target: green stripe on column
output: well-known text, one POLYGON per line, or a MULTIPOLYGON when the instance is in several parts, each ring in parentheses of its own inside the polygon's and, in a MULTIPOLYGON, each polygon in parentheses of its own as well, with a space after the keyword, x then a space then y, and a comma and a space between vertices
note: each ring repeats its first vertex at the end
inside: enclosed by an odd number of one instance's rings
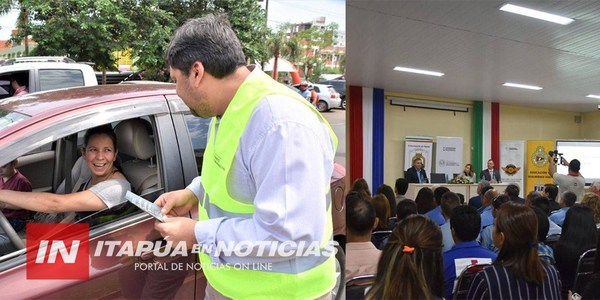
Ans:
MULTIPOLYGON (((477 172, 481 170, 481 166, 483 166, 483 114, 483 101, 473 101, 473 109, 472 140, 471 159, 474 170, 477 172)), ((480 174, 477 174, 476 179, 478 180, 480 174)))

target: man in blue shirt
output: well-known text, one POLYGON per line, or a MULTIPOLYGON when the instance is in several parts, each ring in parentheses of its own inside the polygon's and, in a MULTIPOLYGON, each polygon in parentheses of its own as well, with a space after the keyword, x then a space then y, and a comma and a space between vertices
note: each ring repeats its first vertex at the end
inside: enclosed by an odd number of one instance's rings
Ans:
POLYGON ((452 299, 457 279, 463 270, 468 266, 472 264, 492 263, 497 258, 495 253, 481 246, 475 240, 478 236, 481 223, 481 217, 473 207, 461 205, 453 209, 450 220, 451 230, 455 244, 451 250, 447 251, 443 254, 444 266, 444 298, 448 299, 452 299))
POLYGON ((446 221, 446 220, 442 214, 441 209, 441 205, 440 207, 442 196, 447 192, 450 190, 446 187, 437 187, 434 191, 434 196, 437 206, 433 209, 426 213, 424 215, 430 218, 440 226, 447 222, 446 221))
POLYGON ((577 199, 577 195, 573 192, 567 191, 562 194, 561 197, 560 203, 559 203, 561 208, 550 215, 550 220, 562 227, 567 212, 575 203, 577 199))

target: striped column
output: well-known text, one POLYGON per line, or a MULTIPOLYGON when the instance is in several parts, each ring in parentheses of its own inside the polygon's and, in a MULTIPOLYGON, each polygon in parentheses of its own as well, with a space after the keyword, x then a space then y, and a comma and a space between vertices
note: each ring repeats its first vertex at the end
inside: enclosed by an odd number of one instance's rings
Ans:
POLYGON ((366 88, 354 86, 349 86, 348 108, 349 112, 349 124, 348 129, 351 131, 347 135, 349 139, 348 143, 349 147, 349 173, 350 182, 362 177, 368 182, 373 193, 377 187, 383 183, 384 166, 383 163, 384 141, 384 93, 383 89, 366 88))
POLYGON ((500 128, 500 114, 499 103, 493 103, 478 101, 474 101, 473 106, 473 132, 472 130, 473 147, 471 155, 474 167, 476 172, 487 168, 487 162, 491 157, 498 167, 500 164, 500 155, 499 151, 500 138, 499 134, 500 128))

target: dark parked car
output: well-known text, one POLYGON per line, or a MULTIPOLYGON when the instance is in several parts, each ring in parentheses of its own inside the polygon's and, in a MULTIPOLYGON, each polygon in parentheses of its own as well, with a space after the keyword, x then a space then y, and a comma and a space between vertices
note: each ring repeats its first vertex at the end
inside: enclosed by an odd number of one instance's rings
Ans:
POLYGON ((334 79, 332 80, 324 80, 317 82, 320 84, 325 84, 333 86, 336 92, 340 94, 341 102, 341 108, 345 109, 346 107, 346 93, 345 80, 343 79, 334 79))
MULTIPOLYGON (((199 174, 206 142, 209 120, 195 117, 176 94, 174 84, 124 84, 120 85, 85 87, 31 94, 20 97, 18 101, 11 99, 0 101, 0 166, 18 158, 18 168, 31 182, 34 190, 54 193, 72 190, 84 170, 78 163, 83 136, 87 129, 108 123, 114 128, 118 139, 119 162, 135 193, 150 201, 154 201, 162 193, 183 188, 199 174)), ((139 241, 163 241, 154 227, 155 219, 130 204, 115 211, 103 211, 100 217, 94 215, 80 220, 90 224, 89 241, 90 256, 88 280, 28 280, 26 268, 27 259, 23 241, 27 237, 21 232, 17 234, 4 217, 0 215, 0 227, 11 239, 9 243, 15 250, 0 257, 0 285, 6 288, 2 291, 4 299, 39 298, 55 299, 72 298, 82 299, 95 298, 111 299, 116 298, 154 298, 203 299, 206 280, 201 270, 188 266, 196 266, 197 255, 158 257, 150 250, 139 256, 101 256, 91 255, 106 241, 130 242, 139 241), (180 271, 140 269, 136 267, 140 262, 169 265, 176 263, 187 267, 180 271)), ((339 194, 339 186, 344 178, 332 177, 332 190, 339 194)))

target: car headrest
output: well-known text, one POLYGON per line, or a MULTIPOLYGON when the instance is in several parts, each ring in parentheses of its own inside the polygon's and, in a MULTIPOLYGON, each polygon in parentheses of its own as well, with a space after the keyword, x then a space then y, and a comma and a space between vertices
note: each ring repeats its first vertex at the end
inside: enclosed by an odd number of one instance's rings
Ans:
POLYGON ((114 130, 117 137, 117 148, 119 152, 133 157, 137 159, 146 160, 156 155, 156 151, 153 139, 148 131, 148 129, 144 120, 135 118, 137 119, 132 119, 123 121, 118 124, 117 125, 114 130))

